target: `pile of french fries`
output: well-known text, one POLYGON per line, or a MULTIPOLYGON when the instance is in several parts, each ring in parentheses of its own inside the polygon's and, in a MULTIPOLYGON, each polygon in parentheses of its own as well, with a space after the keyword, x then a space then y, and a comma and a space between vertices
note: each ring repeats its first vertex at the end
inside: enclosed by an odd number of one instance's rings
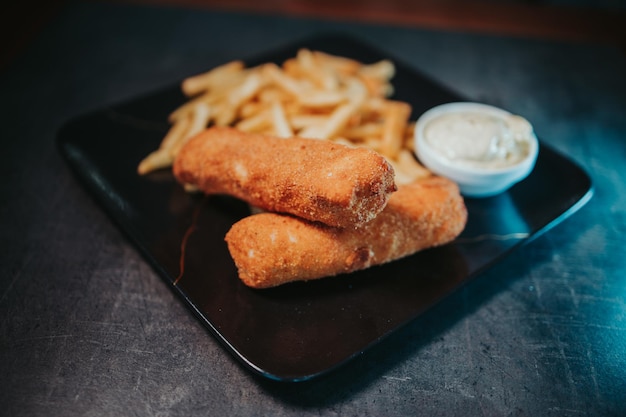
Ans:
POLYGON ((391 80, 395 72, 394 64, 386 59, 369 65, 355 60, 301 48, 294 58, 290 58, 280 66, 273 63, 267 63, 246 69, 242 61, 234 61, 184 80, 181 87, 189 100, 171 113, 169 117, 171 127, 158 148, 141 161, 138 168, 140 174, 171 166, 181 147, 192 137, 210 126, 233 126, 241 131, 269 134, 286 138, 297 136, 337 142, 350 146, 364 146, 379 152, 392 164, 396 173, 396 183, 404 184, 429 175, 429 171, 417 162, 412 151, 414 123, 409 122, 412 107, 407 103, 389 99, 393 92, 391 80))

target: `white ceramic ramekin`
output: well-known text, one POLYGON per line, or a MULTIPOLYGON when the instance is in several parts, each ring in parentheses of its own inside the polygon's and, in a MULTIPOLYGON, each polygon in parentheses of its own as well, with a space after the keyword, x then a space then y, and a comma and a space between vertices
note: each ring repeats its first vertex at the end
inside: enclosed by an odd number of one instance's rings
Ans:
POLYGON ((425 129, 429 122, 445 114, 474 112, 505 119, 513 114, 499 108, 479 103, 461 102, 441 105, 433 108, 424 113, 417 121, 415 129, 415 144, 416 154, 421 163, 436 174, 446 177, 456 182, 459 186, 462 194, 469 197, 486 197, 495 195, 505 191, 515 184, 528 176, 533 169, 537 158, 539 145, 535 135, 532 131, 528 138, 527 152, 524 158, 513 165, 502 167, 492 167, 474 166, 466 164, 461 164, 447 158, 431 146, 425 138, 425 129))

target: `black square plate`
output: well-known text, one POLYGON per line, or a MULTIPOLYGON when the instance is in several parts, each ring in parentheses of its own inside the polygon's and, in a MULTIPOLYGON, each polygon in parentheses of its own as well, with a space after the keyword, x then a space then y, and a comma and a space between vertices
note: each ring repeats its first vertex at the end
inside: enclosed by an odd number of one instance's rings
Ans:
MULTIPOLYGON (((223 238, 234 222, 248 214, 247 205, 228 197, 204 197, 185 193, 167 170, 141 177, 135 172, 139 161, 158 146, 167 129, 167 115, 186 100, 177 84, 170 88, 77 118, 66 124, 58 134, 59 149, 79 179, 163 278, 219 340, 249 369, 268 378, 286 381, 301 381, 326 373, 356 356, 420 314, 515 248, 559 222, 582 206, 591 196, 591 180, 582 169, 542 144, 536 166, 529 177, 502 195, 485 199, 466 199, 470 217, 467 228, 455 242, 382 266, 343 276, 304 283, 295 283, 268 290, 251 290, 241 283, 223 238)), ((340 35, 329 35, 304 41, 247 61, 250 66, 269 61, 281 63, 303 47, 354 58, 367 63, 389 57, 396 64, 397 74, 393 80, 397 98, 413 105, 413 119, 435 105, 463 99, 393 58, 357 40, 340 35)))

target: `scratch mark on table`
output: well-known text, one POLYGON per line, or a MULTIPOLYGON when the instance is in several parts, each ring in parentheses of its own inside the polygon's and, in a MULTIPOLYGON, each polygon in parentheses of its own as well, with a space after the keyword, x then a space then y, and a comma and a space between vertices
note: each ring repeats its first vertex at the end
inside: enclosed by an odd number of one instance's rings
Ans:
POLYGON ((58 335, 50 335, 34 337, 26 338, 19 339, 15 340, 15 343, 29 342, 43 340, 65 339, 69 338, 74 336, 71 334, 60 334, 58 335))
POLYGON ((587 414, 585 411, 576 409, 570 409, 558 407, 552 407, 548 408, 548 411, 555 411, 559 413, 563 412, 564 413, 570 413, 583 414, 587 414))
POLYGON ((408 376, 401 377, 397 377, 384 375, 383 378, 387 380, 397 381, 404 382, 412 380, 412 378, 408 376))

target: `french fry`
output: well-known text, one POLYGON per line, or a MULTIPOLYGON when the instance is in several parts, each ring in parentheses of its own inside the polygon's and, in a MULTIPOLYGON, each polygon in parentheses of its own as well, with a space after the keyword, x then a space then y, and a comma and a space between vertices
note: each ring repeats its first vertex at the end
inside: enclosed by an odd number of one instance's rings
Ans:
POLYGON ((206 128, 211 115, 211 108, 205 104, 201 104, 196 106, 191 116, 190 122, 185 134, 176 141, 172 147, 170 153, 174 157, 186 142, 192 137, 199 133, 206 128))
POLYGON ((243 82, 237 87, 230 92, 227 99, 233 107, 237 107, 255 95, 263 85, 263 79, 259 76, 257 72, 250 72, 245 78, 243 82))
POLYGON ((397 156, 403 145, 404 139, 404 133, 406 129, 411 111, 410 105, 404 102, 394 101, 388 101, 385 112, 383 135, 382 136, 382 153, 386 156, 395 159, 397 156))
POLYGON ((219 126, 227 126, 232 124, 236 118, 240 107, 258 92, 262 85, 263 81, 256 72, 250 72, 245 77, 241 84, 232 90, 227 96, 219 105, 215 106, 215 124, 219 126))
POLYGON ((251 117, 257 114, 266 109, 266 104, 258 101, 249 101, 249 102, 242 104, 239 110, 239 116, 238 114, 239 119, 246 119, 251 117))
POLYGON ((314 51, 313 53, 317 60, 323 65, 333 69, 339 73, 344 74, 348 74, 352 75, 356 73, 362 65, 362 64, 355 60, 349 58, 341 57, 333 55, 319 51, 314 51))
POLYGON ((180 120, 173 124, 164 138, 160 146, 160 149, 163 149, 172 154, 172 149, 176 148, 176 144, 183 140, 184 135, 188 132, 191 121, 191 117, 187 117, 180 120))
POLYGON ((310 113, 306 114, 298 113, 289 116, 290 124, 293 128, 299 131, 312 126, 321 125, 328 119, 328 115, 324 114, 316 114, 310 113))
POLYGON ((253 116, 242 120, 235 124, 236 128, 242 131, 251 133, 252 132, 261 132, 267 129, 272 126, 272 117, 269 109, 266 109, 253 116))
POLYGON ((303 92, 303 87, 292 77, 284 73, 279 67, 274 64, 268 64, 263 67, 263 73, 269 80, 282 89, 286 92, 296 97, 300 96, 303 92))
POLYGON ((143 159, 140 163, 137 170, 140 175, 144 175, 155 170, 168 167, 172 165, 174 159, 170 153, 162 148, 160 148, 152 152, 143 159))
POLYGON ((413 173, 415 176, 413 180, 420 178, 424 178, 433 174, 430 171, 418 162, 413 153, 406 149, 404 149, 399 153, 398 160, 399 164, 402 168, 403 171, 413 173))
POLYGON ((275 101, 284 101, 293 100, 293 98, 285 95, 284 91, 278 87, 274 86, 267 86, 258 92, 258 101, 262 103, 271 103, 275 101))
POLYGON ((407 124, 407 128, 405 131, 403 145, 403 149, 409 150, 409 151, 413 152, 416 150, 415 147, 415 141, 414 137, 415 131, 415 122, 414 122, 407 124))
POLYGON ((346 101, 347 97, 345 93, 337 91, 328 91, 325 90, 321 91, 315 91, 310 93, 304 92, 299 95, 298 98, 299 103, 303 106, 313 108, 324 108, 336 106, 346 101))
POLYGON ((137 168, 141 174, 170 166, 181 148, 190 138, 210 125, 233 126, 242 131, 271 134, 285 138, 296 136, 329 140, 348 145, 368 147, 384 155, 396 169, 398 183, 405 183, 429 173, 413 156, 413 123, 408 122, 412 108, 406 103, 388 99, 393 91, 391 80, 395 73, 395 65, 387 59, 365 65, 353 59, 301 48, 295 56, 284 61, 280 66, 272 62, 246 69, 241 61, 233 61, 182 81, 181 89, 190 99, 173 111, 168 118, 172 126, 162 141, 160 147, 142 160, 137 168))
POLYGON ((209 104, 214 102, 215 100, 212 94, 206 93, 196 97, 180 106, 169 114, 168 119, 169 123, 175 123, 181 120, 186 118, 192 114, 196 106, 203 104, 209 104))
POLYGON ((366 77, 381 80, 389 81, 395 74, 395 66, 391 61, 387 60, 382 60, 375 63, 367 65, 364 65, 359 68, 358 73, 366 77))
POLYGON ((272 112, 272 119, 275 132, 276 136, 286 138, 293 137, 294 135, 293 131, 287 119, 283 108, 281 104, 277 101, 273 103, 271 110, 272 112))
POLYGON ((189 128, 190 118, 185 118, 178 121, 171 126, 158 149, 147 156, 141 161, 138 167, 138 172, 140 175, 144 175, 155 170, 168 167, 172 164, 175 156, 174 152, 172 151, 176 146, 176 144, 182 141, 185 134, 189 128))
POLYGON ((303 73, 300 64, 296 58, 290 58, 283 62, 282 69, 284 73, 295 78, 302 77, 303 73))
POLYGON ((347 138, 352 139, 358 141, 363 141, 369 137, 381 137, 383 130, 383 123, 364 123, 353 127, 348 128, 342 131, 342 135, 347 138))
POLYGON ((348 103, 340 106, 335 109, 326 122, 322 125, 318 125, 312 126, 300 132, 299 135, 306 138, 323 139, 329 139, 342 129, 347 124, 350 117, 357 109, 357 106, 353 103, 348 103))
POLYGON ((307 76, 314 81, 317 86, 327 91, 332 91, 338 89, 339 85, 339 81, 338 77, 332 69, 328 66, 321 65, 317 62, 318 60, 314 54, 309 49, 300 49, 296 57, 299 71, 303 76, 307 76))
POLYGON ((210 71, 194 76, 185 79, 181 86, 183 93, 188 96, 192 96, 209 89, 224 82, 224 81, 240 71, 245 67, 242 61, 233 61, 217 67, 210 71))

